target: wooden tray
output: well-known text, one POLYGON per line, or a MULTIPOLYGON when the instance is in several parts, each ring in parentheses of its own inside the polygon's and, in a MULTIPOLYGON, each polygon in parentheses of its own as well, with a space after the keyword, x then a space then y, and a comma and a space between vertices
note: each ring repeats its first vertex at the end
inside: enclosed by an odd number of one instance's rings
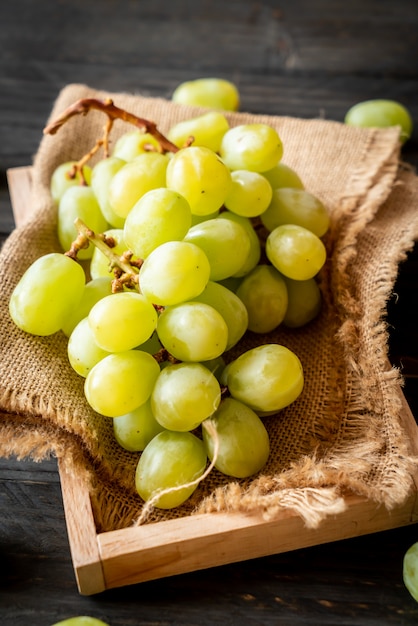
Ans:
MULTIPOLYGON (((201 515, 97 534, 88 490, 84 484, 59 467, 64 508, 72 559, 79 591, 82 595, 90 595, 109 589, 268 555, 275 554, 408 525, 418 521, 418 468, 413 476, 415 487, 413 494, 400 506, 388 512, 385 507, 358 496, 346 497, 347 509, 342 514, 327 517, 316 530, 307 529, 299 516, 284 510, 276 520, 267 522, 260 517, 241 514, 218 514, 201 515)), ((7 172, 11 200, 16 223, 22 223, 29 210, 27 202, 31 184, 31 167, 13 168, 7 172)), ((405 399, 403 398, 402 424, 411 442, 411 454, 418 455, 418 427, 405 399)))

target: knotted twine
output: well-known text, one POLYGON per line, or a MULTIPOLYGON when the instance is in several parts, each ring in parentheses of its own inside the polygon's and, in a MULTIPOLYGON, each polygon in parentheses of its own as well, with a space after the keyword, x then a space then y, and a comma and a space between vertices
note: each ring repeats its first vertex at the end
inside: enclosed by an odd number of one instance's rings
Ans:
MULTIPOLYGON (((261 343, 276 342, 287 346, 300 357, 305 373, 305 388, 297 401, 276 415, 264 418, 272 446, 268 465, 256 476, 243 480, 227 478, 214 468, 182 507, 167 511, 152 509, 145 523, 217 511, 257 513, 271 520, 285 508, 297 512, 309 527, 317 527, 326 516, 344 511, 344 495, 354 492, 390 509, 403 503, 414 487, 412 474, 417 466, 402 421, 401 373, 388 364, 386 308, 400 266, 418 236, 418 184, 415 175, 401 167, 398 129, 355 129, 336 122, 238 113, 225 113, 230 125, 257 122, 271 124, 278 132, 284 144, 283 162, 297 170, 307 189, 324 201, 331 216, 331 227, 324 239, 329 257, 318 278, 324 302, 320 316, 306 327, 295 330, 280 327, 265 337, 248 332, 227 356, 228 360, 261 343)), ((50 173, 62 162, 82 157, 101 135, 105 120, 102 113, 92 110, 87 117, 73 117, 53 136, 43 137, 33 163, 33 183, 25 221, 7 238, 0 255, 1 290, 0 311, 0 455, 41 460, 55 454, 68 471, 84 481, 90 493, 98 532, 126 527, 140 520, 144 505, 134 489, 135 468, 140 454, 124 451, 114 440, 112 420, 98 415, 88 406, 83 393, 84 380, 70 368, 66 350, 67 338, 61 333, 44 338, 27 335, 15 326, 8 315, 8 298, 23 272, 40 255, 61 250, 56 234, 57 212, 49 192, 50 173)), ((71 84, 60 92, 51 112, 50 121, 81 97, 112 98, 115 104, 139 116, 156 122, 164 134, 170 126, 205 110, 134 94, 100 92, 85 85, 71 84)), ((112 132, 112 141, 132 127, 117 121, 112 132)))

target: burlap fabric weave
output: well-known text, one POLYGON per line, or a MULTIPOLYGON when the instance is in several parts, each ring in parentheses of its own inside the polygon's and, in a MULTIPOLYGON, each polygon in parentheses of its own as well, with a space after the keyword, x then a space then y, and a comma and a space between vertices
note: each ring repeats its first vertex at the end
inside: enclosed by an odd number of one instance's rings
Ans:
MULTIPOLYGON (((275 341, 295 350, 303 364, 306 382, 302 395, 293 405, 265 419, 271 442, 270 460, 260 475, 241 481, 226 478, 214 469, 187 503, 172 511, 153 510, 146 521, 150 522, 211 511, 254 511, 271 519, 285 508, 297 511, 311 528, 317 526, 325 516, 343 511, 345 493, 361 494, 390 509, 404 501, 413 488, 411 474, 416 466, 401 421, 401 376, 387 364, 386 304, 392 290, 400 264, 418 235, 418 178, 400 167, 398 130, 356 129, 330 121, 229 113, 229 123, 266 122, 277 129, 284 143, 284 162, 296 169, 308 189, 324 201, 331 215, 331 228, 325 239, 329 258, 319 277, 324 300, 320 317, 299 331, 280 328, 270 336, 246 335, 228 358, 260 343, 275 341)), ((87 117, 72 118, 55 136, 44 136, 33 163, 33 183, 25 222, 14 231, 3 246, 0 263, 2 297, 0 303, 0 454, 41 459, 53 454, 89 486, 98 531, 127 527, 139 518, 144 504, 134 490, 134 474, 139 454, 124 451, 114 440, 111 419, 100 417, 89 408, 83 396, 83 380, 69 367, 66 351, 66 338, 61 333, 45 338, 30 336, 17 329, 8 316, 8 299, 21 274, 36 257, 60 248, 56 236, 56 211, 48 191, 52 170, 63 161, 78 158, 92 147, 106 120, 100 112, 90 112, 87 117)), ((198 109, 138 95, 102 93, 83 85, 69 85, 60 93, 49 118, 55 119, 66 107, 82 97, 112 97, 115 104, 145 118, 155 120, 163 132, 178 121, 199 113, 198 109)), ((128 129, 124 122, 115 123, 113 139, 128 129)))

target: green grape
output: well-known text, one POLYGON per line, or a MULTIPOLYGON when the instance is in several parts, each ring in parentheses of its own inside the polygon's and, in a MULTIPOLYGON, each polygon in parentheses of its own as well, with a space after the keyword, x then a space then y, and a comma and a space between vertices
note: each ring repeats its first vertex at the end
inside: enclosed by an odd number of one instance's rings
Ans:
POLYGON ((40 257, 31 264, 22 276, 12 292, 9 303, 9 309, 12 320, 21 329, 33 335, 45 336, 53 334, 61 329, 66 322, 67 317, 77 308, 82 298, 85 282, 85 275, 81 265, 66 255, 59 253, 50 253, 40 257))
POLYGON ((228 338, 226 350, 232 348, 242 337, 247 329, 248 323, 248 312, 242 300, 232 291, 223 285, 213 281, 209 281, 202 293, 193 300, 210 305, 220 313, 227 325, 228 331, 228 338))
POLYGON ((274 190, 270 205, 260 218, 267 230, 271 232, 275 227, 287 224, 296 224, 305 228, 311 231, 319 237, 322 237, 328 230, 330 223, 330 217, 328 212, 321 200, 309 192, 305 190, 290 188, 279 188, 274 190))
POLYGON ((202 78, 184 82, 177 86, 172 95, 172 100, 176 103, 206 107, 220 110, 235 111, 239 110, 240 100, 239 92, 237 88, 233 83, 228 80, 214 77, 215 78, 202 78))
POLYGON ((248 330, 258 333, 269 333, 282 323, 285 316, 288 304, 288 297, 286 283, 280 274, 274 267, 264 264, 260 264, 244 277, 236 292, 236 294, 245 306, 248 314, 248 330))
POLYGON ((136 347, 139 349, 147 352, 153 355, 157 354, 161 350, 162 346, 156 331, 154 331, 150 338, 138 346, 136 347))
POLYGON ((216 410, 219 405, 221 397, 221 389, 218 381, 212 372, 200 363, 181 363, 166 366, 158 377, 151 395, 151 407, 156 420, 166 429, 182 432, 194 430, 208 417, 216 410))
POLYGON ((102 277, 99 278, 92 279, 85 284, 81 300, 78 306, 74 308, 63 324, 62 330, 67 337, 69 337, 76 325, 84 318, 88 315, 93 305, 105 296, 112 294, 112 278, 102 277))
POLYGON ((247 217, 255 217, 260 215, 266 210, 270 203, 272 198, 272 188, 268 180, 262 174, 247 170, 236 170, 231 173, 232 185, 230 190, 225 200, 225 207, 236 214, 247 217))
POLYGON ((194 298, 202 292, 208 282, 210 274, 210 266, 206 254, 199 247, 192 243, 183 241, 179 242, 167 242, 155 248, 145 260, 140 269, 139 276, 140 290, 153 304, 164 306, 170 306, 194 298))
POLYGON ((87 317, 81 320, 74 328, 69 337, 67 345, 67 352, 69 361, 72 368, 81 376, 85 378, 91 369, 102 359, 109 354, 109 351, 104 350, 98 346, 94 339, 87 317))
POLYGON ((407 589, 413 598, 418 602, 418 542, 411 545, 404 555, 403 564, 403 580, 407 589))
POLYGON ((134 410, 146 402, 149 398, 160 371, 158 363, 149 353, 138 350, 130 350, 122 352, 110 354, 99 361, 90 371, 85 380, 84 390, 87 401, 94 411, 102 415, 114 418, 134 410))
POLYGON ((124 222, 124 218, 115 213, 109 201, 109 189, 112 178, 127 162, 119 158, 112 156, 101 160, 93 167, 91 177, 91 185, 103 214, 109 225, 113 228, 123 228, 124 222))
MULTIPOLYGON (((91 258, 89 267, 90 275, 93 279, 104 278, 114 278, 113 268, 111 267, 109 259, 105 253, 101 251, 98 247, 94 247, 93 253, 91 258)), ((102 234, 108 239, 114 240, 111 249, 114 255, 120 256, 129 250, 124 240, 124 231, 120 228, 105 229, 102 234)))
POLYGON ((75 616, 55 623, 51 626, 110 626, 110 625, 97 618, 86 616, 75 616))
POLYGON ((261 173, 271 169, 279 162, 283 154, 283 144, 276 130, 272 127, 266 124, 255 123, 253 124, 244 124, 233 127, 228 130, 223 137, 220 150, 220 155, 226 166, 232 170, 249 170, 261 173))
MULTIPOLYGON (((71 186, 62 196, 58 206, 58 237, 63 250, 66 251, 70 250, 72 242, 77 238, 78 233, 74 224, 75 218, 80 218, 89 228, 95 232, 100 233, 108 228, 108 224, 101 210, 93 189, 89 186, 71 186)), ((78 253, 78 259, 90 259, 93 253, 94 245, 90 242, 87 248, 82 248, 78 253)))
POLYGON ((240 271, 247 259, 250 252, 250 240, 248 234, 241 224, 230 220, 214 218, 191 227, 183 240, 195 244, 204 251, 208 259, 210 266, 210 279, 213 281, 221 280, 236 274, 240 271))
POLYGON ((191 211, 187 200, 177 192, 166 188, 159 188, 147 192, 133 207, 126 219, 124 229, 124 240, 129 249, 139 258, 144 259, 159 245, 168 241, 178 241, 183 239, 191 225, 191 211))
POLYGON ((170 128, 167 134, 168 139, 180 148, 185 147, 192 138, 192 146, 204 146, 215 152, 219 151, 222 138, 225 133, 229 128, 229 124, 225 116, 221 113, 217 111, 211 111, 202 115, 179 122, 170 128))
POLYGON ((286 284, 288 296, 288 306, 282 323, 287 327, 292 328, 297 328, 305 325, 318 316, 321 309, 322 299, 319 287, 315 279, 313 278, 306 280, 293 280, 283 276, 283 278, 286 284))
POLYGON ((125 164, 119 171, 115 173, 110 182, 108 192, 108 199, 113 212, 120 217, 125 219, 135 204, 144 194, 153 189, 165 186, 166 178, 166 171, 169 161, 167 156, 156 152, 146 152, 141 154, 131 161, 125 164))
POLYGON ((170 354, 180 361, 195 362, 206 361, 222 355, 226 348, 228 341, 228 327, 220 313, 210 305, 194 301, 186 302, 173 306, 167 307, 159 316, 157 327, 157 331, 160 341, 170 354))
MULTIPOLYGON (((76 161, 69 161, 63 163, 56 167, 51 176, 50 183, 50 187, 51 195, 55 203, 58 204, 62 196, 69 187, 81 185, 82 181, 79 172, 74 176, 71 175, 73 167, 76 165, 76 161)), ((82 170, 86 184, 90 184, 91 180, 91 168, 87 165, 85 165, 82 170)))
POLYGON ((131 452, 136 452, 143 451, 147 445, 158 433, 163 431, 164 429, 155 418, 151 408, 151 403, 149 398, 145 403, 134 410, 121 416, 113 418, 113 428, 115 439, 121 447, 131 452))
POLYGON ((196 215, 192 214, 192 217, 191 226, 202 223, 203 221, 207 221, 209 219, 213 219, 221 215, 221 211, 219 210, 216 211, 207 215, 196 215))
POLYGON ((263 176, 269 181, 273 190, 282 187, 291 188, 304 189, 304 185, 298 173, 291 167, 279 161, 272 169, 263 172, 263 176))
POLYGON ((241 278, 247 274, 259 263, 261 256, 261 249, 260 240, 254 228, 250 219, 227 210, 220 213, 219 218, 222 219, 226 219, 240 224, 245 230, 249 238, 250 246, 250 250, 244 263, 239 271, 232 277, 227 278, 241 278))
POLYGON ((222 355, 213 359, 207 360, 200 363, 209 370, 216 378, 220 383, 221 379, 222 373, 226 365, 222 355))
POLYGON ((277 412, 295 401, 302 391, 304 382, 302 365, 297 355, 286 347, 278 344, 264 344, 243 353, 236 359, 228 364, 224 371, 223 379, 228 387, 231 396, 247 405, 259 414, 269 414, 277 412))
POLYGON ((131 161, 141 154, 152 151, 156 152, 160 152, 160 145, 157 139, 150 133, 144 133, 139 130, 134 130, 126 132, 117 139, 112 151, 112 156, 121 159, 126 162, 131 161))
POLYGON ((392 100, 382 99, 375 99, 357 103, 349 109, 345 117, 345 123, 351 126, 366 127, 383 127, 400 126, 400 139, 402 143, 408 140, 412 134, 413 124, 412 118, 410 112, 400 103, 392 100))
POLYGON ((220 209, 224 202, 231 185, 231 176, 228 169, 218 155, 208 148, 201 146, 192 146, 180 150, 172 156, 167 167, 166 178, 166 186, 184 196, 189 203, 192 213, 198 215, 207 215, 220 209))
POLYGON ((301 226, 294 224, 287 224, 276 227, 267 237, 266 246, 266 254, 271 263, 284 275, 295 280, 306 280, 315 276, 323 266, 326 260, 326 250, 324 245, 320 238, 309 230, 301 226))
POLYGON ((214 461, 216 445, 218 441, 218 452, 215 462, 215 467, 224 474, 238 478, 244 478, 254 475, 264 467, 268 459, 270 451, 269 435, 260 417, 250 408, 244 404, 232 398, 225 398, 215 413, 211 418, 209 423, 214 426, 216 434, 209 428, 207 422, 203 422, 202 429, 203 441, 210 461, 214 461))
POLYGON ((136 292, 119 292, 104 297, 93 306, 88 315, 88 319, 94 339, 99 347, 110 352, 120 352, 132 349, 148 340, 156 329, 158 316, 154 307, 143 295, 136 292))
POLYGON ((197 484, 189 485, 192 481, 198 480, 204 473, 207 462, 207 458, 203 442, 191 432, 180 432, 164 430, 153 438, 143 451, 136 468, 135 481, 137 492, 144 501, 156 497, 155 505, 157 508, 168 509, 174 508, 184 503, 192 494, 196 490, 197 484), (159 492, 169 489, 172 490, 158 496, 159 492))

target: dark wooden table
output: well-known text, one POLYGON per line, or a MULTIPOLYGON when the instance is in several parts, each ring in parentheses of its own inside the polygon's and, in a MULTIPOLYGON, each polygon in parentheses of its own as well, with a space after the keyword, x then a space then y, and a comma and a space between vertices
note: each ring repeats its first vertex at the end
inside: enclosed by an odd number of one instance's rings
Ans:
MULTIPOLYGON (((416 0, 344 0, 294 0, 287 2, 241 0, 192 2, 181 0, 143 2, 106 0, 60 0, 56 2, 15 0, 2 7, 0 26, 0 233, 3 241, 14 225, 6 180, 6 169, 29 164, 42 136, 42 130, 58 92, 67 83, 80 82, 111 91, 122 90, 169 98, 174 88, 184 80, 206 76, 226 77, 236 83, 242 96, 242 110, 307 118, 321 117, 341 121, 349 107, 360 101, 377 97, 397 99, 410 109, 417 127, 403 151, 404 160, 417 167, 418 162, 418 6, 416 0)), ((49 626, 60 619, 81 614, 98 617, 113 626, 222 624, 231 625, 349 625, 418 624, 418 606, 402 584, 402 559, 407 548, 418 539, 418 526, 409 527, 110 591, 91 597, 81 597, 77 590, 68 545, 57 466, 54 459, 38 464, 3 458, 0 462, 0 624, 7 626, 49 626)), ((406 395, 414 414, 418 416, 416 379, 418 347, 414 291, 418 285, 417 258, 415 250, 400 270, 395 296, 388 305, 392 361, 405 364, 406 395)))

